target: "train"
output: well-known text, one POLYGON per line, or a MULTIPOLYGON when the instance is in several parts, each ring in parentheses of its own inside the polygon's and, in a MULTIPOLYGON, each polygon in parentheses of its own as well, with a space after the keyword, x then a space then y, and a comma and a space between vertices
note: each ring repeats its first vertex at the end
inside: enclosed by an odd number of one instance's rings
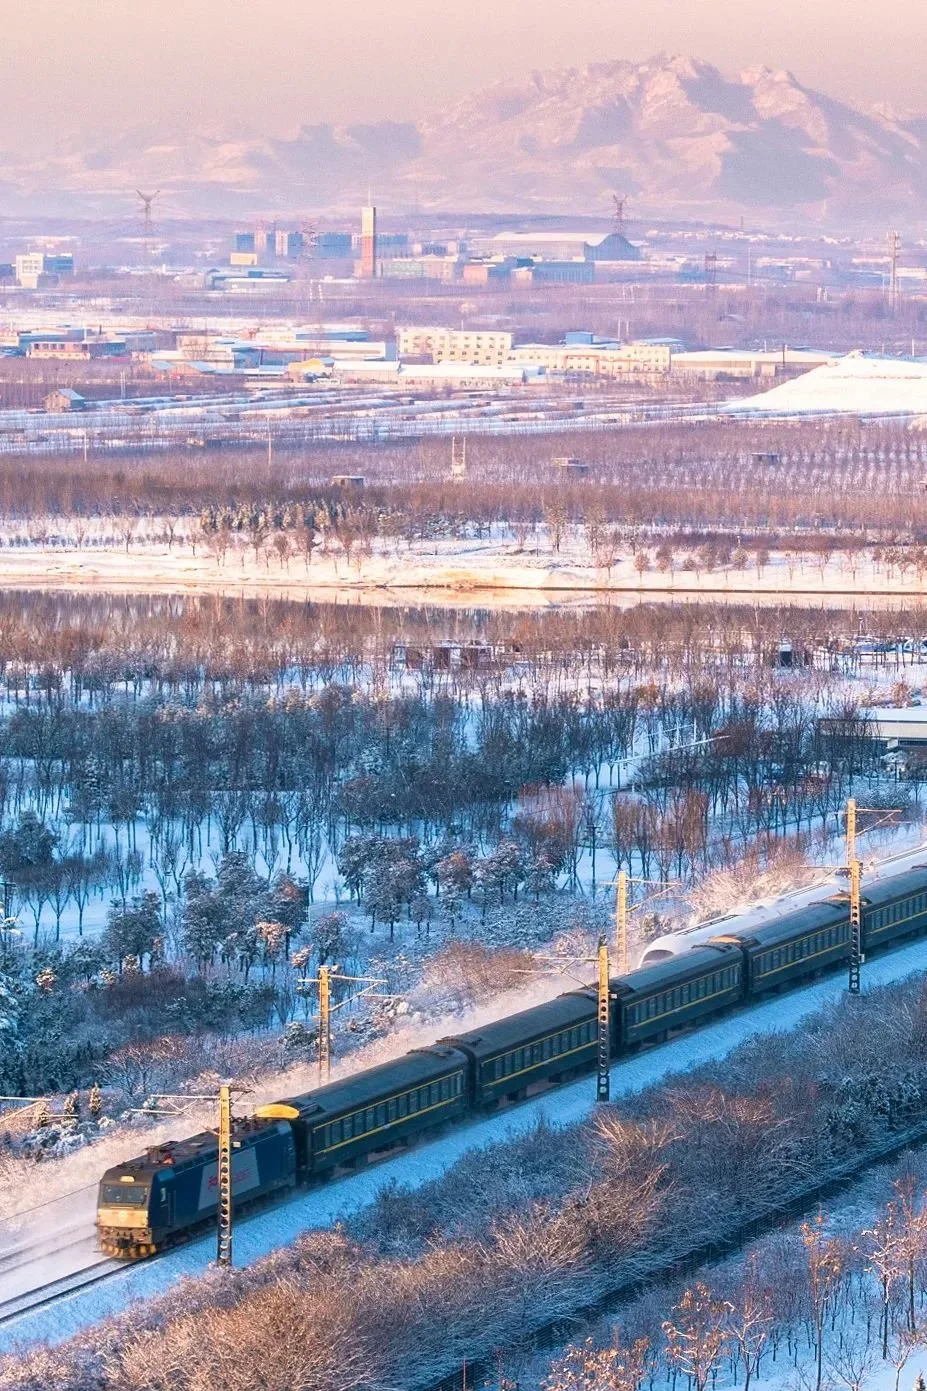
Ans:
MULTIPOLYGON (((233 1120, 231 1182, 234 1212, 351 1170, 442 1129, 490 1112, 596 1070, 598 1046, 597 990, 592 986, 571 990, 549 1001, 469 1031, 447 1036, 390 1061, 256 1109, 253 1115, 233 1120)), ((672 951, 654 943, 636 970, 609 980, 609 1055, 616 1061, 739 1006, 792 987, 850 962, 851 930, 848 892, 838 884, 833 892, 757 923, 749 917, 724 919, 700 929, 693 944, 677 937, 672 951)), ((99 1183, 96 1219, 100 1249, 108 1255, 132 1261, 158 1254, 215 1222, 218 1204, 218 1132, 206 1131, 186 1139, 166 1142, 107 1170, 99 1183)), ((927 931, 927 863, 914 863, 901 872, 867 883, 862 902, 862 947, 865 954, 927 931)))

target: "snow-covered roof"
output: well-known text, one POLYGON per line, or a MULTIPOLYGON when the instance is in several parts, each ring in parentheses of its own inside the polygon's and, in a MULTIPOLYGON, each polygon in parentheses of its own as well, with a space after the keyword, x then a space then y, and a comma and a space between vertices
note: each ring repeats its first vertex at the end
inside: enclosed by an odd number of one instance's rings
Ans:
POLYGON ((524 244, 534 243, 541 244, 556 244, 566 242, 575 242, 582 245, 599 246, 609 239, 614 233, 591 233, 583 231, 558 231, 522 232, 497 232, 491 239, 494 243, 505 244, 509 243, 524 244))
POLYGON ((758 395, 727 404, 725 408, 730 413, 765 413, 778 415, 821 414, 890 415, 927 415, 927 358, 890 358, 854 352, 838 360, 830 361, 799 377, 758 395))

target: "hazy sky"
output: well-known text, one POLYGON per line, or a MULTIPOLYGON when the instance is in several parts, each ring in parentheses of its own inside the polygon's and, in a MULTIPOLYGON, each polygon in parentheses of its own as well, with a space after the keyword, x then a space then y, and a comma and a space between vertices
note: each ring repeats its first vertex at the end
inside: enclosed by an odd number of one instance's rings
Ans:
POLYGON ((664 49, 701 56, 731 69, 758 62, 791 67, 804 82, 851 100, 927 109, 920 59, 927 44, 926 0, 899 0, 874 6, 871 0, 137 0, 0 0, 0 149, 29 142, 30 133, 46 139, 100 126, 237 120, 260 129, 277 130, 304 122, 415 117, 489 80, 520 75, 534 67, 618 57, 639 59, 664 49))

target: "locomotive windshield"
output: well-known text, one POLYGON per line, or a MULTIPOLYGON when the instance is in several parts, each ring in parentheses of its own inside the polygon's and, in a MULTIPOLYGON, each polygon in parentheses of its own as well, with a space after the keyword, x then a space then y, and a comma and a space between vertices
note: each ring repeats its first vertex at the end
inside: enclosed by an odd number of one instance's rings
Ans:
POLYGON ((137 1184, 126 1184, 118 1183, 106 1183, 102 1184, 100 1201, 102 1205, 108 1205, 122 1207, 140 1207, 146 1204, 149 1192, 145 1186, 137 1184))

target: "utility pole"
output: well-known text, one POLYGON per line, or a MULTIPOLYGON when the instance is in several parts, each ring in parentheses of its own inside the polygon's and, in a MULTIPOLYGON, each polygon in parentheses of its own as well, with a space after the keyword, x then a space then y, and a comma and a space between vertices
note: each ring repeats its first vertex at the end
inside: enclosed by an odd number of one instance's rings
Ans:
POLYGON ((898 232, 891 232, 888 238, 889 260, 890 264, 889 285, 889 311, 894 315, 897 309, 898 287, 898 260, 900 245, 900 237, 898 232))
POLYGON ((591 896, 595 901, 596 893, 596 861, 597 839, 597 826, 595 808, 591 803, 586 806, 584 819, 586 832, 591 846, 591 896))
POLYGON ((861 930, 861 865, 859 859, 854 858, 850 867, 850 911, 851 945, 848 988, 850 994, 859 995, 861 990, 860 969, 863 962, 861 930))
POLYGON ((230 1268, 232 1264, 232 1184, 231 1161, 231 1113, 230 1086, 222 1083, 219 1090, 219 1118, 217 1180, 218 1186, 217 1239, 217 1263, 219 1267, 230 1268))
POLYGON ((319 1036, 318 1045, 319 1081, 321 1085, 330 1079, 331 1055, 331 1019, 330 996, 330 968, 326 965, 320 965, 318 981, 319 993, 319 1036))
POLYGON ((609 965, 607 940, 603 935, 599 940, 598 951, 597 1000, 598 1038, 597 1063, 597 1103, 609 1102, 610 1093, 610 1047, 609 1014, 609 965))
POLYGON ((628 878, 627 872, 623 869, 618 871, 617 882, 616 905, 616 949, 617 971, 620 976, 628 973, 628 907, 627 900, 628 878))
POLYGON ((849 993, 859 995, 861 988, 862 941, 861 936, 861 864, 857 855, 857 799, 849 798, 847 803, 846 820, 846 856, 850 879, 850 957, 848 987, 849 993))

